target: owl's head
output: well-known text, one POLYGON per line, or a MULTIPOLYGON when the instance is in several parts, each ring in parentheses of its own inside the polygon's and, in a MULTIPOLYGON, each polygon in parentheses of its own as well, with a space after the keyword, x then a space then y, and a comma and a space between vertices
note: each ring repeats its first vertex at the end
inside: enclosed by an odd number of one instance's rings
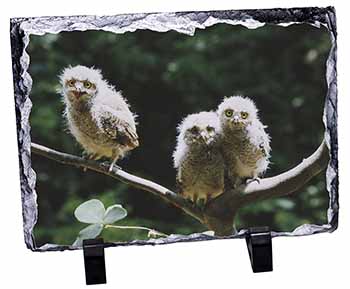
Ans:
POLYGON ((225 99, 219 106, 217 111, 222 127, 233 129, 241 129, 252 123, 252 121, 258 118, 258 111, 254 103, 251 99, 245 97, 237 96, 233 96, 225 99))
POLYGON ((92 68, 90 68, 80 65, 77 66, 65 68, 63 72, 60 77, 60 83, 61 81, 63 95, 72 103, 86 102, 93 98, 96 94, 100 83, 103 81, 102 76, 99 70, 92 68))
POLYGON ((220 125, 219 121, 218 116, 215 112, 201 112, 196 114, 192 114, 186 117, 178 127, 179 134, 179 138, 183 140, 188 145, 211 145, 216 138, 219 134, 220 130, 220 125))

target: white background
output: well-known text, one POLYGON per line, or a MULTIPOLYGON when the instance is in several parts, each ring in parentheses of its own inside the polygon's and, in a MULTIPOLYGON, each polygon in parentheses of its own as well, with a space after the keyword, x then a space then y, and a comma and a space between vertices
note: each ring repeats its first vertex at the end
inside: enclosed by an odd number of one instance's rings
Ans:
POLYGON ((234 240, 179 244, 151 247, 122 247, 106 249, 107 285, 99 285, 108 288, 214 288, 316 288, 347 288, 349 281, 350 242, 349 238, 350 208, 350 199, 345 177, 350 177, 349 100, 349 53, 349 12, 345 1, 238 1, 203 0, 199 1, 134 1, 104 1, 92 2, 76 0, 44 1, 20 1, 1 1, 0 32, 1 93, 0 102, 1 150, 0 161, 1 196, 0 209, 0 288, 11 288, 21 286, 31 288, 85 288, 85 282, 82 251, 46 253, 33 253, 25 247, 23 237, 15 119, 11 64, 9 25, 9 17, 88 14, 109 15, 121 13, 229 9, 317 6, 336 6, 338 22, 338 68, 339 110, 340 220, 339 229, 331 234, 327 233, 308 237, 278 238, 273 239, 274 265, 274 273, 252 274, 244 240, 234 240))

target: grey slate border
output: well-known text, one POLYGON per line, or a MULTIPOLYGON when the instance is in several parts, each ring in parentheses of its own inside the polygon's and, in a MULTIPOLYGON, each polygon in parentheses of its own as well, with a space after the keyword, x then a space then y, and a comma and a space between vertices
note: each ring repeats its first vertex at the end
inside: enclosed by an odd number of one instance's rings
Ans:
MULTIPOLYGON (((330 198, 328 213, 328 224, 320 226, 306 224, 297 228, 292 232, 272 232, 272 236, 299 236, 334 231, 338 225, 338 147, 337 124, 337 74, 336 70, 337 52, 336 40, 337 36, 335 11, 334 7, 310 7, 305 8, 241 10, 194 12, 125 14, 113 16, 77 16, 55 17, 12 18, 10 23, 12 60, 18 145, 21 188, 25 242, 28 248, 34 251, 57 251, 78 249, 73 247, 53 244, 48 244, 38 248, 33 237, 33 228, 36 223, 38 214, 35 189, 36 175, 31 167, 30 130, 29 117, 32 104, 29 97, 33 81, 27 71, 29 66, 29 57, 25 50, 29 42, 29 34, 42 35, 46 33, 58 33, 62 31, 87 30, 101 30, 122 33, 139 29, 148 29, 161 32, 172 30, 187 34, 193 35, 197 28, 201 29, 219 23, 227 23, 233 25, 241 24, 249 28, 257 28, 265 24, 305 23, 316 26, 324 26, 328 29, 332 45, 326 65, 326 74, 328 90, 325 100, 324 114, 323 119, 325 126, 325 138, 330 151, 331 158, 327 170, 327 188, 330 198)), ((166 238, 126 242, 106 243, 106 247, 134 245, 152 245, 194 241, 241 238, 245 237, 245 229, 235 235, 222 238, 210 236, 203 234, 194 234, 186 236, 178 235, 172 235, 166 238)))

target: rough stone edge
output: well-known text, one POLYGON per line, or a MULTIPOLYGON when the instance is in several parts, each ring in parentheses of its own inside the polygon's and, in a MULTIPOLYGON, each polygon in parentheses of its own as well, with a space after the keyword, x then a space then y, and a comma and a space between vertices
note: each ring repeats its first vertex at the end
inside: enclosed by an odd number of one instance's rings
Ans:
MULTIPOLYGON (((148 29, 160 32, 172 30, 191 35, 195 33, 196 28, 202 29, 220 23, 225 23, 233 25, 243 25, 249 28, 257 28, 265 24, 288 25, 296 23, 307 23, 318 27, 322 25, 328 29, 332 43, 332 47, 327 62, 327 79, 328 91, 326 96, 323 120, 325 125, 325 138, 330 151, 331 158, 327 170, 327 187, 330 197, 328 213, 328 224, 322 225, 305 224, 297 228, 292 232, 272 232, 272 236, 300 236, 333 231, 338 227, 338 149, 337 126, 337 76, 336 71, 337 49, 336 39, 337 35, 335 11, 334 7, 310 7, 304 8, 245 10, 211 11, 203 12, 156 13, 140 14, 126 14, 114 16, 78 16, 56 17, 12 18, 10 27, 16 116, 19 156, 19 160, 25 242, 28 248, 34 251, 58 251, 80 249, 76 247, 52 244, 47 244, 39 248, 35 246, 35 242, 32 232, 38 216, 35 187, 36 177, 35 172, 31 167, 30 130, 29 117, 32 104, 29 96, 32 84, 32 80, 27 71, 29 66, 29 57, 25 50, 29 42, 29 34, 58 33, 62 31, 85 30, 102 30, 117 33, 133 32, 138 29, 148 29)), ((106 247, 136 245, 153 245, 210 240, 243 238, 246 234, 244 229, 234 236, 222 237, 215 237, 204 234, 178 235, 172 235, 166 238, 125 242, 106 243, 106 247)))

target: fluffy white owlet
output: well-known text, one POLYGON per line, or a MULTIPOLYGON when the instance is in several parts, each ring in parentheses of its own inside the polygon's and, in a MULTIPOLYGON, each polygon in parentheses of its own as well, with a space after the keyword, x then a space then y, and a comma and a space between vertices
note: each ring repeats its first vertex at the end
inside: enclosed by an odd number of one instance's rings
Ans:
POLYGON ((186 198, 191 199, 194 203, 201 200, 205 203, 208 199, 213 198, 221 194, 224 188, 224 163, 220 148, 220 125, 218 115, 214 112, 200 112, 202 113, 192 114, 186 117, 178 127, 178 133, 176 149, 173 154, 174 166, 177 170, 177 181, 180 189, 180 193, 186 198))
POLYGON ((244 180, 251 179, 256 179, 264 173, 268 167, 271 148, 269 135, 265 131, 266 126, 261 123, 258 116, 258 111, 254 103, 251 99, 238 96, 233 96, 225 99, 219 106, 217 112, 219 116, 222 133, 222 149, 227 170, 227 176, 231 185, 235 186, 239 184, 244 180))
POLYGON ((138 136, 136 132, 135 117, 131 112, 126 101, 122 96, 120 92, 117 91, 103 79, 100 71, 95 69, 79 65, 74 67, 69 67, 65 69, 60 77, 62 88, 61 92, 64 98, 65 107, 65 114, 70 132, 84 149, 91 159, 99 159, 103 157, 111 158, 112 162, 110 170, 118 159, 124 156, 125 153, 135 148, 139 145, 138 136))

